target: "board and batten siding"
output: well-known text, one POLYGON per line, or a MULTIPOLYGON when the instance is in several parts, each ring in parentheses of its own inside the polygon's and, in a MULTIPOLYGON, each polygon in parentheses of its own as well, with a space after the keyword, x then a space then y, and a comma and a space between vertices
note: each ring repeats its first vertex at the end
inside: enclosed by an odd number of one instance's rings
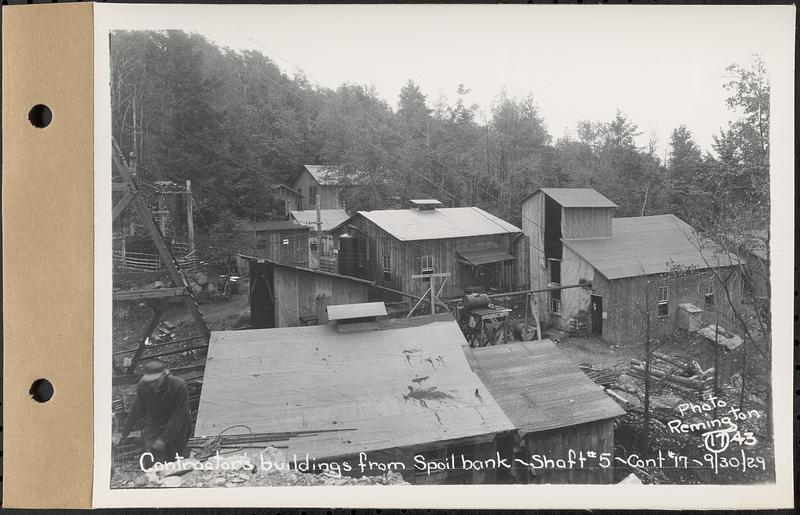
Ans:
POLYGON ((322 325, 327 323, 327 306, 331 305, 361 303, 369 301, 370 288, 368 284, 341 278, 278 266, 272 266, 274 290, 274 299, 276 327, 293 327, 301 325, 299 316, 312 314, 318 316, 318 324, 322 325))
MULTIPOLYGON (((614 419, 610 418, 597 421, 549 430, 529 433, 525 437, 525 449, 527 457, 526 462, 533 454, 544 455, 551 460, 564 459, 568 457, 569 450, 573 450, 577 453, 595 452, 598 460, 602 453, 607 453, 612 464, 614 460, 614 419)), ((614 467, 603 468, 599 467, 574 468, 570 469, 559 469, 539 470, 534 473, 530 482, 534 484, 608 484, 613 482, 613 475, 614 467)))
POLYGON ((296 180, 294 181, 293 186, 301 196, 299 201, 301 209, 308 210, 317 209, 316 199, 310 197, 309 188, 313 187, 317 187, 317 192, 320 196, 320 209, 342 209, 343 206, 339 199, 339 195, 343 187, 332 185, 321 185, 305 167, 296 180))
MULTIPOLYGON (((549 281, 547 265, 544 253, 544 216, 545 210, 544 193, 539 191, 525 200, 522 205, 522 227, 523 233, 529 240, 528 271, 530 289, 541 289, 546 288, 549 281)), ((545 320, 549 313, 549 295, 545 293, 535 294, 539 320, 545 320)))
MULTIPOLYGON (((590 313, 590 300, 591 293, 588 288, 569 288, 561 291, 561 302, 562 310, 560 316, 552 315, 551 321, 557 327, 564 330, 568 330, 570 317, 582 311, 590 313)), ((561 269, 561 281, 563 286, 578 284, 582 281, 592 282, 596 274, 593 266, 584 259, 565 246, 563 250, 561 269)))
MULTIPOLYGON (((716 304, 720 312, 720 325, 735 331, 724 319, 731 320, 732 310, 726 298, 723 288, 715 278, 712 271, 700 270, 683 275, 667 274, 631 277, 612 280, 608 280, 599 273, 595 273, 592 293, 603 297, 603 310, 607 313, 607 317, 603 322, 603 338, 611 343, 624 344, 644 341, 646 322, 646 312, 649 308, 651 319, 651 337, 666 337, 677 331, 679 322, 679 304, 690 303, 704 310, 702 317, 705 324, 715 323, 716 317, 713 311, 705 308, 705 286, 710 282, 713 286, 716 298, 716 304), (663 317, 657 315, 657 297, 658 287, 668 286, 668 315, 663 317)), ((735 271, 729 267, 720 269, 720 274, 723 278, 733 271, 728 287, 734 303, 738 305, 741 301, 740 279, 735 271)))
MULTIPOLYGON (((426 255, 433 256, 434 273, 451 273, 439 297, 448 298, 462 295, 464 287, 474 286, 472 277, 467 275, 468 267, 459 264, 458 250, 466 248, 484 248, 495 247, 512 255, 516 252, 514 240, 519 234, 506 233, 502 234, 433 240, 401 241, 362 216, 358 215, 355 219, 355 223, 368 240, 366 265, 367 277, 383 286, 417 295, 424 293, 428 286, 427 282, 412 279, 413 275, 420 274, 420 257, 426 255), (385 255, 389 256, 390 273, 388 279, 384 277, 383 264, 385 255)), ((503 267, 502 288, 507 291, 520 288, 525 282, 518 282, 516 275, 519 265, 508 261, 503 267)), ((441 286, 441 279, 437 279, 437 285, 441 286)))
POLYGON ((562 238, 567 239, 607 239, 611 238, 612 232, 612 226, 613 208, 573 207, 562 208, 561 223, 561 228, 562 238))

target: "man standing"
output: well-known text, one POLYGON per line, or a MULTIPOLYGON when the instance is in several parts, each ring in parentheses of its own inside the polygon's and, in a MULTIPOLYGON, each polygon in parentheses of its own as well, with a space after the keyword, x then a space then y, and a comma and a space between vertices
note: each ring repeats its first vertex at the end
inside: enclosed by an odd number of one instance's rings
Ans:
POLYGON ((137 387, 137 395, 136 400, 126 420, 121 437, 125 439, 139 420, 143 420, 142 436, 145 451, 153 454, 154 460, 159 462, 175 460, 176 454, 184 458, 188 457, 187 443, 190 436, 191 424, 187 387, 182 379, 170 375, 164 364, 153 360, 144 366, 144 373, 137 387))

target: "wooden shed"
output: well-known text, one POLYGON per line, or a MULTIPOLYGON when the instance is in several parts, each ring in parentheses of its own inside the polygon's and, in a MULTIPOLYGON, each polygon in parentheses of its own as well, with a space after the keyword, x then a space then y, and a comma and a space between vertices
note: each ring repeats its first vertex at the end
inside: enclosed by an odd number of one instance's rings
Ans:
POLYGON ((268 259, 275 262, 303 266, 307 266, 309 262, 309 227, 289 220, 283 221, 268 221, 250 222, 247 226, 247 233, 240 248, 241 252, 250 256, 268 259))
POLYGON ((418 295, 422 294, 430 285, 423 280, 413 279, 414 275, 449 273, 447 280, 437 279, 437 290, 441 289, 440 297, 461 296, 466 288, 481 288, 487 291, 509 291, 527 286, 526 266, 527 246, 520 229, 476 207, 442 208, 439 202, 431 199, 414 200, 410 209, 362 211, 354 215, 355 237, 365 239, 360 257, 365 277, 387 287, 418 295))
MULTIPOLYGON (((624 410, 560 351, 551 340, 532 342, 517 342, 496 346, 464 349, 471 365, 516 428, 515 457, 526 463, 534 464, 533 455, 545 456, 554 459, 566 459, 570 450, 577 452, 595 451, 597 457, 604 452, 610 458, 609 465, 613 464, 614 444, 614 418, 624 414, 624 410)), ((613 479, 613 468, 588 467, 559 470, 554 468, 537 470, 516 469, 516 480, 523 483, 582 484, 612 483, 613 479)))
POLYGON ((251 327, 256 328, 291 327, 302 325, 326 324, 328 320, 326 308, 330 305, 366 302, 375 296, 371 282, 365 280, 333 273, 285 264, 262 258, 240 255, 240 258, 248 263, 250 282, 250 299, 251 327))
MULTIPOLYGON (((377 463, 396 463, 395 471, 414 484, 490 482, 492 473, 469 471, 459 467, 429 475, 415 466, 415 455, 431 460, 444 456, 496 458, 496 440, 514 427, 469 365, 461 348, 466 343, 455 321, 414 325, 382 321, 378 329, 358 332, 338 330, 334 325, 220 332, 211 335, 194 436, 214 435, 238 423, 248 428, 231 428, 227 434, 286 433, 285 439, 272 443, 291 457, 312 462, 349 462, 354 469, 342 473, 358 477, 386 471, 358 469, 359 457, 377 463)), ((264 447, 243 450, 253 455, 264 447)))

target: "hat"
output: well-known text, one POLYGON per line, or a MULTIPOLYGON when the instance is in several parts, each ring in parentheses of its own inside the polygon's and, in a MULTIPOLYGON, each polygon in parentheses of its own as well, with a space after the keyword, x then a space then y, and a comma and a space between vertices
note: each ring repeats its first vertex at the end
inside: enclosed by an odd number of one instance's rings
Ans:
POLYGON ((167 373, 167 370, 163 362, 156 361, 152 361, 145 364, 143 368, 143 375, 141 379, 142 382, 151 382, 156 380, 167 373))

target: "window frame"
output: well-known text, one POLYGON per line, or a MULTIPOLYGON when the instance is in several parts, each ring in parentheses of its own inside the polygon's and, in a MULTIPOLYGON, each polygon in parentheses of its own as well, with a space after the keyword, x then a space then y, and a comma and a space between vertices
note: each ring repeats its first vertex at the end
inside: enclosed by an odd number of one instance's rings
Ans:
POLYGON ((432 254, 420 255, 420 274, 432 274, 435 272, 434 261, 434 257, 432 254), (426 261, 428 261, 429 266, 426 266, 426 261))
POLYGON ((665 318, 670 316, 669 307, 670 288, 667 284, 667 286, 659 286, 657 289, 657 314, 658 318, 665 318), (662 313, 662 307, 665 311, 665 313, 662 313), (661 295, 663 291, 664 295, 661 295))
POLYGON ((308 187, 309 193, 308 192, 309 199, 309 203, 312 204, 316 204, 316 198, 318 190, 317 186, 310 186, 308 187))

